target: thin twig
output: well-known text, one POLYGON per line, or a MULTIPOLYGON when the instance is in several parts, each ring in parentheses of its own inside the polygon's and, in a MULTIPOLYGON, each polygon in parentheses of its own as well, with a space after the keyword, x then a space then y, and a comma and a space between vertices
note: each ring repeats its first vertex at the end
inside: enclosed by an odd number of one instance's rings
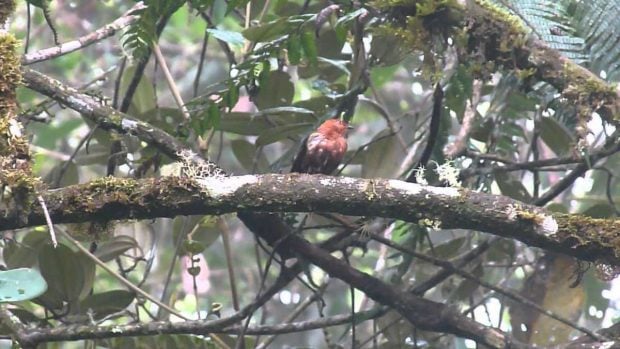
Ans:
POLYGON ((188 110, 181 96, 178 88, 176 85, 165 60, 161 52, 159 45, 155 41, 152 48, 158 63, 161 67, 167 82, 169 88, 172 94, 174 99, 186 120, 190 120, 190 115, 188 110))
POLYGON ((51 240, 54 248, 56 248, 58 244, 57 241, 56 235, 50 215, 44 200, 42 196, 41 195, 37 195, 37 199, 42 208, 45 219, 48 226, 50 237, 51 240))
POLYGON ((204 66, 204 62, 206 58, 207 49, 208 45, 209 38, 209 34, 205 29, 205 32, 200 55, 199 58, 198 66, 196 74, 193 85, 193 96, 195 99, 198 95, 198 89, 202 72, 204 66))
POLYGON ((222 242, 223 242, 226 259, 230 285, 231 289, 231 294, 233 305, 235 311, 239 311, 240 307, 234 268, 233 266, 232 253, 230 242, 230 229, 228 225, 225 220, 220 217, 218 220, 218 226, 221 232, 222 242))

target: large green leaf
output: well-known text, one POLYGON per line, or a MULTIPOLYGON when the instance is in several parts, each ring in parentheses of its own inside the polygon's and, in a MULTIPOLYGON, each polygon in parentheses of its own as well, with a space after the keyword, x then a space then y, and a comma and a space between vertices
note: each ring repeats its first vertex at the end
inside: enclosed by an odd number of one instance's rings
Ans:
POLYGON ((293 123, 313 123, 317 120, 308 109, 296 107, 276 107, 263 110, 255 114, 236 112, 223 114, 219 124, 216 129, 222 131, 242 135, 255 136, 259 135, 277 125, 293 123))
POLYGON ((267 130, 260 135, 256 140, 256 146, 262 146, 270 144, 287 138, 293 136, 297 136, 308 133, 312 128, 314 124, 308 123, 303 123, 299 124, 288 124, 275 127, 267 130))
POLYGON ((511 175, 506 173, 501 172, 496 174, 495 178, 498 185, 503 195, 507 196, 520 201, 527 203, 531 202, 532 198, 528 191, 523 184, 522 181, 518 180, 511 175))
POLYGON ((0 271, 0 302, 14 302, 27 300, 35 298, 39 296, 45 292, 47 288, 46 282, 38 271, 28 268, 21 268, 3 271, 0 271))
POLYGON ((79 178, 77 166, 74 162, 68 163, 63 161, 56 165, 48 174, 45 178, 45 182, 50 184, 53 188, 60 187, 65 187, 79 182, 79 178))
POLYGON ((304 23, 311 16, 306 15, 302 16, 295 16, 287 18, 282 18, 253 27, 251 27, 243 31, 243 36, 247 39, 254 42, 265 42, 287 35, 304 23))
POLYGON ((4 261, 9 269, 13 269, 25 267, 32 267, 37 265, 38 257, 40 249, 49 242, 49 234, 42 230, 36 229, 27 233, 20 242, 9 240, 3 251, 4 261))
POLYGON ((121 311, 131 304, 135 298, 135 294, 125 290, 114 290, 90 295, 80 302, 80 309, 81 313, 92 312, 95 319, 100 319, 108 315, 121 311))
POLYGON ((257 157, 256 152, 259 151, 255 145, 244 139, 231 140, 231 148, 237 160, 244 168, 249 173, 257 172, 262 173, 267 171, 269 167, 269 163, 264 153, 261 150, 257 157))
POLYGON ((101 261, 106 262, 110 261, 121 255, 130 249, 135 248, 139 246, 137 242, 133 237, 126 235, 118 235, 100 244, 96 250, 95 254, 101 261))
MULTIPOLYGON (((155 91, 152 84, 147 76, 143 75, 141 78, 135 91, 129 108, 127 112, 131 115, 135 116, 143 114, 148 111, 156 109, 157 105, 155 91)), ((126 68, 121 78, 120 91, 119 96, 124 96, 131 81, 132 81, 136 71, 136 66, 133 65, 126 68)))
POLYGON ((229 44, 239 46, 244 44, 244 38, 242 34, 237 32, 225 30, 218 29, 212 28, 214 29, 207 29, 206 31, 213 36, 219 40, 223 41, 229 44))
POLYGON ((551 117, 542 117, 540 124, 540 135, 543 141, 553 150, 556 155, 562 155, 566 154, 570 151, 571 145, 573 142, 573 136, 567 128, 555 119, 551 117))
POLYGON ((79 264, 82 269, 84 277, 84 281, 82 285, 82 288, 79 294, 78 299, 82 299, 91 293, 92 291, 96 273, 96 266, 94 262, 86 255, 82 253, 76 252, 74 254, 76 255, 75 262, 79 264))
POLYGON ((80 263, 82 260, 78 255, 65 245, 60 244, 56 248, 48 245, 43 247, 40 252, 39 259, 39 266, 41 273, 49 285, 49 290, 58 295, 65 301, 69 302, 73 302, 78 300, 87 281, 87 275, 85 275, 85 268, 80 263))
POLYGON ((265 84, 260 86, 259 92, 254 101, 260 110, 264 109, 289 105, 292 101, 295 91, 294 84, 290 81, 290 77, 288 73, 281 71, 271 71, 269 74, 265 84))
POLYGON ((178 241, 180 233, 185 238, 184 242, 179 253, 183 255, 191 252, 195 254, 203 251, 212 244, 219 238, 221 231, 217 225, 217 218, 210 216, 188 216, 184 217, 178 217, 174 220, 172 237, 173 241, 178 241), (191 240, 189 235, 191 232, 191 240))
POLYGON ((369 145, 363 153, 362 178, 393 178, 397 173, 398 168, 401 161, 406 155, 404 150, 394 135, 389 135, 391 130, 387 129, 378 133, 373 139, 374 142, 369 145))

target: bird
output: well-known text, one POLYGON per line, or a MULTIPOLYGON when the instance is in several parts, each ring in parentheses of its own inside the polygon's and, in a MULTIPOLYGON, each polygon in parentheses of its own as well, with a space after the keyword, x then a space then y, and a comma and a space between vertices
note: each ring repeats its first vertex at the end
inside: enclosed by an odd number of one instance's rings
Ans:
POLYGON ((297 173, 318 174, 324 174, 329 175, 336 169, 341 162, 347 150, 347 131, 351 128, 346 121, 339 119, 328 119, 319 126, 316 131, 305 138, 293 162, 291 172, 297 173))

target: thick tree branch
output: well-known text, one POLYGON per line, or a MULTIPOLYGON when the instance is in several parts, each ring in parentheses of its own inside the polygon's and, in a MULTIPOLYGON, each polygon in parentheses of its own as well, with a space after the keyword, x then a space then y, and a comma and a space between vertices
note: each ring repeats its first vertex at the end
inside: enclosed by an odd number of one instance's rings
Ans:
MULTIPOLYGON (((470 229, 516 239, 530 245, 573 256, 582 260, 603 262, 615 265, 620 264, 615 241, 619 239, 620 221, 588 218, 583 216, 552 213, 505 197, 473 192, 463 189, 430 187, 393 180, 374 180, 299 174, 227 177, 209 177, 198 180, 175 177, 139 180, 107 178, 89 183, 48 191, 43 194, 53 221, 57 224, 98 220, 139 219, 198 214, 220 214, 242 211, 336 212, 349 215, 389 217, 414 222, 420 220, 447 229, 470 229)), ((4 218, 11 213, 0 209, 0 227, 5 230, 44 224, 44 215, 39 207, 32 207, 25 222, 4 218)))
MULTIPOLYGON (((469 53, 484 55, 484 60, 493 61, 510 69, 527 69, 532 71, 536 79, 546 82, 553 86, 575 107, 578 116, 582 122, 589 120, 593 111, 597 111, 604 120, 616 126, 620 126, 620 96, 614 85, 609 84, 587 69, 577 64, 550 47, 543 41, 535 38, 521 25, 521 21, 516 17, 504 11, 487 1, 476 0, 467 2, 466 11, 466 20, 470 25, 468 32, 469 38, 469 53)), ((587 129, 584 123, 584 129, 576 131, 583 137, 587 129)))

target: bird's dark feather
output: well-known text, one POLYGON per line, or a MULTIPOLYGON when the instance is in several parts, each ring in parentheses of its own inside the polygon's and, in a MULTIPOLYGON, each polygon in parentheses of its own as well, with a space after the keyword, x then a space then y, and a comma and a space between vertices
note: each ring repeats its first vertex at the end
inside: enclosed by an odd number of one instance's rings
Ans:
POLYGON ((292 164, 291 172, 298 173, 303 173, 303 166, 304 158, 306 158, 307 148, 306 144, 308 139, 308 136, 307 136, 302 140, 301 145, 294 159, 293 166, 292 164))

